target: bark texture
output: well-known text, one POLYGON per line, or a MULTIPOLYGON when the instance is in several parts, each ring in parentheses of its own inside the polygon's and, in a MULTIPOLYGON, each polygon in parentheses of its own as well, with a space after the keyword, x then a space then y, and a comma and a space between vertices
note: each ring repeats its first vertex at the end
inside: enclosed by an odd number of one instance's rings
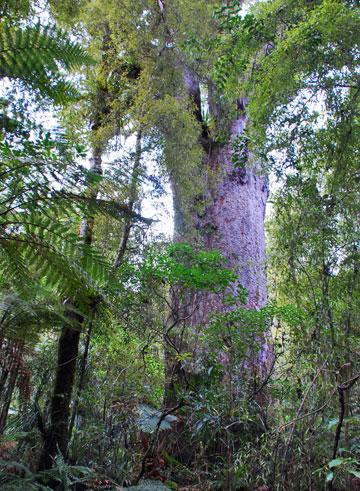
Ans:
MULTIPOLYGON (((251 308, 260 308, 265 305, 267 297, 265 265, 265 245, 264 222, 266 204, 268 193, 266 177, 262 176, 257 166, 245 167, 237 167, 232 161, 232 140, 243 133, 246 122, 245 115, 240 117, 232 124, 231 137, 228 143, 222 147, 216 147, 210 150, 205 160, 204 164, 217 171, 219 175, 217 187, 209 191, 210 204, 206 208, 204 216, 197 217, 196 225, 203 239, 206 249, 219 249, 228 260, 228 265, 238 273, 239 282, 248 292, 248 298, 245 306, 251 308)), ((209 306, 203 305, 205 318, 211 305, 211 301, 209 306)), ((202 316, 199 311, 199 321, 202 316)))
POLYGON ((4 432, 6 425, 7 418, 12 398, 16 385, 18 385, 21 395, 28 399, 30 395, 29 390, 29 373, 24 360, 24 342, 20 340, 13 340, 2 337, 0 337, 0 436, 4 432))
MULTIPOLYGON (((260 308, 265 305, 267 297, 265 262, 265 241, 264 224, 266 204, 268 196, 267 178, 261 171, 261 166, 251 160, 251 155, 244 144, 242 152, 242 160, 246 165, 240 165, 233 162, 233 142, 243 136, 247 125, 246 106, 246 98, 237 101, 237 115, 229 125, 228 140, 225 145, 212 142, 203 124, 199 81, 189 69, 184 68, 184 82, 188 93, 194 104, 194 115, 203 127, 201 139, 205 154, 203 165, 218 174, 217 184, 206 190, 208 203, 204 215, 195 217, 194 223, 202 238, 206 249, 219 249, 228 260, 229 266, 238 273, 240 284, 248 290, 247 308, 260 308)), ((220 124, 227 116, 227 108, 216 101, 215 88, 211 84, 208 89, 209 113, 220 124)), ((176 183, 173 183, 175 216, 182 216, 180 203, 176 196, 176 183)), ((184 223, 179 219, 175 224, 175 236, 180 237, 184 232, 184 223)), ((205 318, 208 310, 205 303, 203 310, 205 318)))
POLYGON ((53 464, 53 460, 60 451, 65 458, 68 450, 70 406, 72 391, 74 384, 80 337, 80 330, 76 330, 70 327, 63 327, 58 346, 58 358, 53 397, 51 403, 50 426, 45 432, 44 445, 40 461, 39 469, 42 470, 51 468, 53 464))
MULTIPOLYGON (((245 146, 244 151, 245 166, 238 166, 233 160, 233 140, 243 136, 247 122, 245 110, 246 100, 238 101, 238 113, 229 126, 228 140, 225 144, 213 143, 203 128, 201 140, 205 153, 203 164, 206 172, 206 168, 217 176, 216 183, 205 190, 206 207, 203 213, 193 213, 193 224, 185 223, 181 202, 178 197, 176 181, 172 183, 174 198, 175 222, 175 241, 187 240, 190 227, 196 228, 196 235, 200 236, 202 248, 219 250, 227 259, 229 267, 238 274, 238 284, 245 288, 248 294, 246 303, 242 306, 251 309, 258 309, 264 307, 267 301, 266 274, 266 260, 264 222, 268 191, 266 175, 261 174, 260 165, 252 162, 251 155, 245 146)), ((179 317, 186 318, 186 322, 197 335, 197 326, 206 324, 211 313, 228 309, 218 295, 210 293, 198 293, 184 306, 178 305, 179 299, 173 298, 174 310, 180 310, 179 317)), ((271 358, 270 339, 266 336, 259 340, 260 350, 253 356, 252 363, 258 374, 265 372, 271 358)), ((201 124, 200 92, 198 83, 186 69, 184 79, 187 90, 197 109, 193 112, 201 124)), ((183 334, 177 338, 178 351, 191 351, 196 359, 204 348, 201 342, 201 336, 195 336, 195 346, 189 346, 183 334)), ((211 115, 219 121, 226 116, 226 109, 218 104, 213 103, 213 92, 209 89, 209 102, 211 115)), ((168 368, 168 376, 173 378, 168 387, 172 389, 175 382, 185 375, 178 361, 168 368)), ((170 395, 168 401, 174 402, 174 396, 170 395)))

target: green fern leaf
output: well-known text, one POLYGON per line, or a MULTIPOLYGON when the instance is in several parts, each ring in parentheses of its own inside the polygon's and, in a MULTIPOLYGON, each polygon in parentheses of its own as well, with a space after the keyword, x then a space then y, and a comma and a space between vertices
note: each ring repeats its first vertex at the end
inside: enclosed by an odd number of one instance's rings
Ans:
POLYGON ((91 63, 91 58, 80 45, 68 39, 64 32, 51 26, 43 27, 39 24, 31 27, 20 28, 12 26, 5 22, 0 27, 0 77, 6 77, 20 80, 32 88, 40 91, 42 95, 52 98, 56 102, 62 102, 67 99, 75 97, 77 92, 74 86, 65 80, 61 73, 61 70, 69 71, 91 63))

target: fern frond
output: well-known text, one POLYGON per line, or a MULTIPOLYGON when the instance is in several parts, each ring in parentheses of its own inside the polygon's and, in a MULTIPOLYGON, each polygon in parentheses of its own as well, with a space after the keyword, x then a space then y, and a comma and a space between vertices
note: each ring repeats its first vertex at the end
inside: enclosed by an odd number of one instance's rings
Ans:
POLYGON ((6 77, 20 80, 32 88, 37 89, 44 95, 52 98, 57 102, 61 102, 65 99, 74 97, 77 93, 75 87, 64 79, 61 73, 62 70, 69 71, 91 63, 91 58, 79 44, 68 39, 64 32, 52 26, 42 27, 39 23, 35 26, 22 28, 12 26, 5 22, 0 25, 0 77, 6 77))
MULTIPOLYGON (((8 294, 0 294, 0 331, 7 339, 24 340, 28 342, 37 341, 40 334, 49 330, 49 327, 54 328, 69 324, 70 318, 66 313, 68 309, 64 304, 59 302, 53 295, 44 289, 32 288, 27 293, 27 299, 16 293, 8 294)), ((72 323, 71 327, 76 329, 76 325, 72 323)))
POLYGON ((0 282, 1 286, 11 283, 13 287, 18 289, 19 291, 23 291, 24 285, 28 285, 32 283, 30 273, 20 251, 15 242, 0 240, 0 282))
POLYGON ((104 282, 108 269, 107 264, 99 254, 90 248, 85 248, 81 242, 72 242, 65 237, 61 238, 55 233, 41 229, 41 235, 36 235, 37 226, 34 225, 32 232, 6 236, 6 240, 0 239, 0 264, 5 268, 0 273, 3 283, 10 280, 22 292, 24 281, 40 282, 57 292, 61 296, 77 298, 79 302, 86 299, 93 292, 99 293, 100 285, 104 282), (11 258, 12 264, 10 268, 8 262, 11 258), (9 251, 13 254, 10 258, 9 251), (5 250, 4 258, 1 257, 5 250))
POLYGON ((36 474, 32 472, 29 468, 19 462, 11 461, 0 461, 0 467, 2 470, 0 477, 0 486, 2 491, 17 491, 21 490, 32 491, 51 491, 54 487, 49 487, 41 482, 57 481, 62 489, 72 489, 77 485, 94 477, 93 471, 87 467, 81 466, 72 466, 67 464, 60 454, 55 460, 55 467, 49 470, 43 471, 36 474))
POLYGON ((79 218, 90 211, 96 213, 100 208, 96 203, 90 204, 88 199, 76 199, 76 195, 69 192, 77 187, 81 191, 82 184, 87 185, 82 172, 70 162, 56 157, 46 158, 46 141, 43 145, 29 146, 24 150, 15 151, 13 147, 0 144, 0 176, 3 186, 0 190, 0 279, 3 285, 11 285, 22 294, 26 294, 27 285, 41 284, 54 291, 62 298, 72 298, 78 306, 89 301, 89 297, 95 296, 106 297, 103 288, 108 288, 110 281, 110 265, 94 247, 85 244, 78 236, 79 218))
POLYGON ((96 212, 117 219, 128 217, 135 221, 143 223, 147 225, 151 225, 155 220, 150 218, 144 217, 140 214, 133 211, 127 204, 119 203, 119 201, 114 200, 90 197, 68 193, 67 196, 75 202, 86 206, 86 208, 90 214, 96 212))

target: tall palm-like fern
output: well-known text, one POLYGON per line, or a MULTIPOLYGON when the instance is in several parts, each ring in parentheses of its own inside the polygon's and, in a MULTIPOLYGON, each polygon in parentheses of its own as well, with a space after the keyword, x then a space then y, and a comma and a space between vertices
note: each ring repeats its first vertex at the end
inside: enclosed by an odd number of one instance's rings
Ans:
POLYGON ((48 139, 40 142, 26 144, 15 148, 6 143, 0 143, 0 177, 2 184, 0 191, 0 280, 3 285, 10 285, 18 291, 22 291, 31 283, 42 283, 55 290, 62 297, 71 296, 76 298, 87 297, 89 290, 101 285, 107 270, 106 263, 95 251, 78 239, 76 217, 83 214, 86 200, 77 202, 67 194, 76 187, 81 191, 86 186, 86 173, 77 168, 72 161, 60 156, 53 144, 48 139))
MULTIPOLYGON (((58 448, 66 454, 68 434, 67 423, 79 345, 80 329, 97 304, 99 296, 104 297, 103 287, 108 288, 112 275, 106 261, 94 249, 90 235, 79 230, 80 220, 86 218, 82 223, 93 224, 95 212, 105 212, 117 217, 129 213, 135 218, 140 218, 124 205, 101 199, 101 185, 104 178, 95 166, 90 172, 78 166, 68 146, 53 144, 48 137, 43 138, 40 130, 38 141, 30 140, 18 133, 0 143, 0 178, 2 182, 0 189, 0 288, 16 292, 19 301, 11 303, 6 311, 10 322, 2 325, 8 346, 22 334, 21 314, 32 306, 28 299, 30 285, 30 299, 37 286, 50 291, 60 303, 64 302, 64 316, 59 342, 58 360, 51 411, 51 422, 45 438, 43 469, 50 467, 58 448)), ((18 80, 28 88, 36 90, 40 96, 50 97, 56 102, 62 102, 75 94, 73 87, 66 82, 65 74, 70 70, 88 62, 89 58, 81 47, 67 39, 62 32, 54 28, 44 28, 39 25, 23 28, 4 22, 0 27, 0 76, 18 80)), ((60 317, 50 310, 36 311, 43 321, 31 323, 31 329, 40 330, 47 319, 50 331, 57 327, 60 317)), ((16 375, 8 383, 8 395, 3 413, 6 414, 16 375)))
MULTIPOLYGON (((27 342, 44 327, 51 330, 61 324, 62 330, 68 330, 78 337, 80 327, 78 319, 84 320, 89 309, 88 304, 101 293, 109 269, 105 261, 90 244, 80 238, 78 232, 79 218, 84 217, 86 208, 94 203, 87 203, 85 189, 91 187, 98 178, 75 164, 72 151, 61 141, 53 142, 39 131, 26 134, 19 132, 16 122, 3 113, 1 119, 4 138, 0 143, 0 274, 0 291, 13 293, 11 302, 4 301, 0 311, 2 315, 0 338, 9 349, 0 351, 0 377, 6 385, 6 393, 1 392, 0 419, 0 432, 5 426, 10 403, 19 373, 19 363, 6 365, 7 353, 11 355, 20 338, 27 342), (35 309, 37 288, 42 288, 54 295, 60 308, 52 309, 48 306, 35 309)), ((51 98, 56 103, 62 103, 77 94, 75 88, 67 82, 65 76, 70 70, 90 61, 89 57, 79 45, 71 41, 60 31, 52 27, 30 26, 20 27, 8 17, 0 25, 0 78, 16 79, 27 89, 35 90, 41 97, 51 98)), ((25 119, 30 120, 31 112, 25 111, 25 119)))
MULTIPOLYGON (((74 200, 67 199, 60 193, 84 185, 83 174, 68 155, 62 158, 46 136, 41 143, 29 141, 29 133, 18 131, 22 123, 1 113, 1 127, 5 136, 12 134, 17 137, 17 144, 9 144, 6 139, 0 143, 0 177, 2 184, 0 191, 0 280, 20 291, 32 282, 41 281, 58 290, 61 295, 72 295, 74 290, 81 291, 85 285, 95 284, 94 275, 99 275, 101 260, 89 261, 90 251, 85 251, 85 246, 80 244, 74 227, 69 226, 72 216, 81 213, 81 203, 74 207, 74 200)), ((21 26, 18 21, 17 5, 7 4, 0 27, 0 77, 19 81, 25 88, 36 90, 39 96, 49 98, 58 103, 63 103, 77 94, 75 87, 64 78, 69 71, 91 62, 89 55, 78 43, 71 41, 65 33, 53 26, 29 25, 21 26)))
POLYGON ((142 218, 123 205, 113 201, 87 197, 84 191, 103 178, 87 170, 75 165, 76 155, 68 155, 63 148, 59 151, 57 143, 46 138, 37 142, 29 142, 16 146, 4 142, 0 143, 0 179, 2 183, 0 190, 0 285, 10 285, 18 291, 24 291, 30 283, 40 283, 52 289, 62 298, 71 297, 79 303, 86 301, 91 293, 102 294, 101 288, 107 281, 110 268, 107 262, 96 250, 81 239, 78 234, 81 218, 88 212, 98 212, 118 218, 130 213, 135 220, 142 218))

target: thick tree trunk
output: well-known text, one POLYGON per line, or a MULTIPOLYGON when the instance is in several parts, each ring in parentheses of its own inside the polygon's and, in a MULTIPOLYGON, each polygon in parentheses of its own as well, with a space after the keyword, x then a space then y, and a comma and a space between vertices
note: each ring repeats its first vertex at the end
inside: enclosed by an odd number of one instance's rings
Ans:
MULTIPOLYGON (((184 221, 185 214, 177 194, 177 182, 172 182, 175 216, 175 240, 182 240, 195 235, 200 236, 200 244, 206 249, 217 249, 228 259, 228 266, 238 274, 238 284, 247 289, 247 299, 242 307, 252 309, 258 309, 265 306, 267 299, 265 260, 265 244, 264 223, 266 203, 268 195, 267 180, 261 173, 259 164, 251 162, 251 156, 245 146, 243 155, 246 166, 240 166, 233 162, 233 143, 236 138, 242 137, 246 126, 245 101, 238 101, 238 114, 230 126, 228 143, 224 144, 213 143, 203 131, 201 139, 206 153, 203 163, 206 175, 206 167, 218 176, 217 183, 205 191, 207 205, 204 213, 193 215, 191 224, 184 221)), ((180 317, 184 317, 193 312, 186 322, 193 332, 194 345, 189 346, 186 336, 178 336, 176 340, 178 351, 192 351, 194 363, 204 350, 200 336, 196 336, 199 326, 206 324, 211 313, 215 311, 223 312, 230 307, 223 304, 219 295, 208 293, 197 293, 186 306, 180 309, 180 317)), ((255 369, 257 378, 265 373, 272 357, 268 336, 256 340, 260 345, 259 351, 251 355, 252 375, 255 369)), ((170 392, 184 375, 179 362, 175 362, 170 354, 167 369, 168 381, 170 392)), ((190 73, 185 72, 185 83, 189 94, 196 105, 200 99, 198 86, 190 73)), ((224 115, 224 108, 212 104, 209 96, 210 108, 213 116, 219 121, 224 115)), ((167 400, 169 404, 174 402, 174 394, 168 393, 167 400)), ((197 109, 196 116, 202 112, 197 109)), ((173 303, 179 302, 175 297, 173 303)))
MULTIPOLYGON (((232 161, 232 140, 243 133, 246 121, 245 115, 235 120, 232 126, 230 142, 223 146, 218 146, 210 150, 204 163, 219 174, 217 186, 208 192, 209 203, 203 216, 196 216, 195 225, 201 236, 205 249, 217 249, 227 258, 229 267, 233 269, 238 275, 238 282, 248 291, 248 297, 245 306, 251 308, 262 308, 266 303, 267 297, 265 263, 265 241, 264 226, 265 210, 268 193, 266 177, 261 175, 258 166, 238 167, 232 161)), ((222 306, 216 304, 215 295, 206 295, 198 310, 194 315, 193 321, 197 323, 207 318, 209 311, 222 306)))

